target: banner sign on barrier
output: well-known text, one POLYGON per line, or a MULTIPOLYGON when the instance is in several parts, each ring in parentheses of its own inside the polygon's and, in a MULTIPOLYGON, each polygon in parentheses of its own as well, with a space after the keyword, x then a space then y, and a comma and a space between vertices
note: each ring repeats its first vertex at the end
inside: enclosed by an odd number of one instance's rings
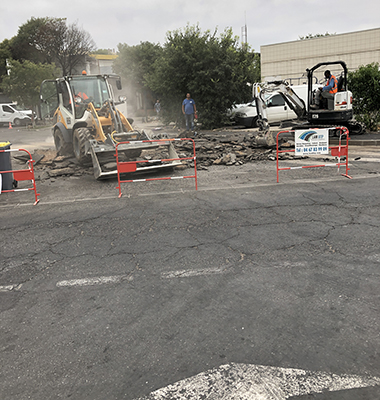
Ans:
POLYGON ((339 168, 344 165, 345 169, 345 173, 341 175, 351 179, 353 178, 348 175, 349 168, 348 163, 348 154, 349 132, 346 127, 336 127, 334 128, 329 128, 339 132, 339 139, 338 146, 329 146, 329 129, 316 129, 305 131, 306 130, 283 131, 278 132, 276 138, 276 159, 277 181, 279 183, 279 171, 291 170, 308 168, 325 167, 337 166, 339 173, 339 168), (338 162, 326 164, 308 165, 279 168, 279 155, 282 153, 293 153, 298 156, 326 154, 329 154, 330 151, 332 157, 337 157, 338 162), (290 133, 294 133, 295 143, 294 149, 290 149, 280 150, 279 137, 282 134, 288 134, 290 133), (345 143, 341 141, 345 138, 345 143))
POLYGON ((329 154, 329 129, 313 129, 311 130, 295 130, 295 153, 298 155, 312 155, 329 154))

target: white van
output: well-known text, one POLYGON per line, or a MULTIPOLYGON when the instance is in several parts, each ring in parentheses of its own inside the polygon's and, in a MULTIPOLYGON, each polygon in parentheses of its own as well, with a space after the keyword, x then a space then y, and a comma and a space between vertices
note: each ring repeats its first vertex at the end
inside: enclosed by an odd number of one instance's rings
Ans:
POLYGON ((15 104, 6 104, 2 103, 0 106, 0 123, 8 125, 10 123, 13 125, 17 126, 30 124, 32 120, 32 114, 33 114, 32 110, 20 110, 16 108, 18 106, 15 104))
MULTIPOLYGON (((266 100, 268 120, 269 124, 277 124, 283 121, 297 119, 297 115, 295 113, 286 103, 283 97, 278 92, 274 92, 269 94, 266 100)), ((234 114, 235 122, 239 125, 243 125, 247 127, 257 127, 257 112, 255 103, 254 101, 243 107, 237 108, 234 114)), ((304 101, 306 106, 307 99, 308 85, 295 85, 291 87, 296 94, 304 101)), ((321 85, 313 85, 313 90, 318 88, 321 85)))

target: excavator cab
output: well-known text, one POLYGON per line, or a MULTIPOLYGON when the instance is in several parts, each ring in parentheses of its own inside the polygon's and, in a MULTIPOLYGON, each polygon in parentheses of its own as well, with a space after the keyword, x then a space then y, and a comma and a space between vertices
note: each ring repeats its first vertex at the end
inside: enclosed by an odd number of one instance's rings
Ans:
POLYGON ((331 62, 322 62, 307 70, 308 84, 308 94, 307 117, 308 122, 313 124, 328 125, 345 125, 353 119, 352 100, 352 94, 347 88, 347 67, 344 61, 335 61, 331 62), (331 69, 333 75, 338 79, 338 89, 333 98, 327 100, 322 108, 316 108, 315 99, 316 101, 316 95, 315 90, 313 90, 314 75, 318 72, 322 75, 326 68, 331 69))

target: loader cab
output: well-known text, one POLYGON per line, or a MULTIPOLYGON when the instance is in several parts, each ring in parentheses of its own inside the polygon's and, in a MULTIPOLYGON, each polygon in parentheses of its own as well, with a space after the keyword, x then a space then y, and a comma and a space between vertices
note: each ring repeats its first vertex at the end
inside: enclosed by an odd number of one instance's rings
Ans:
POLYGON ((65 77, 54 80, 45 80, 41 85, 40 93, 41 103, 41 112, 42 118, 52 118, 62 122, 68 128, 72 125, 74 121, 82 118, 89 102, 93 103, 95 109, 100 109, 105 102, 114 99, 114 91, 121 90, 121 84, 120 77, 116 75, 79 75, 65 77))
POLYGON ((110 99, 111 95, 109 92, 106 81, 103 77, 82 75, 82 76, 75 77, 69 78, 68 82, 70 89, 71 94, 76 104, 87 103, 92 102, 95 108, 100 108, 105 101, 110 99))

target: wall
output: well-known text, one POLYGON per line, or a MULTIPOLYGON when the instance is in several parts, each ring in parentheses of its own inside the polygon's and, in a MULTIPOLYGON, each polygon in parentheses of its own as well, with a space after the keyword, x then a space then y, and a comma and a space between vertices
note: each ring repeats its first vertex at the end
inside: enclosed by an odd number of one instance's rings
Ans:
POLYGON ((113 72, 113 63, 114 61, 117 57, 118 56, 113 54, 108 55, 92 54, 90 59, 87 61, 86 70, 88 74, 112 74, 113 72))
MULTIPOLYGON (((380 28, 368 30, 348 33, 282 43, 269 45, 261 46, 261 74, 262 80, 269 77, 280 77, 283 79, 305 77, 299 81, 295 80, 291 83, 298 84, 306 83, 306 70, 321 62, 328 61, 336 61, 340 60, 345 61, 349 70, 356 70, 359 66, 368 64, 374 62, 380 63, 380 28)), ((322 80, 324 70, 322 69, 317 77, 322 80)), ((332 74, 335 70, 331 67, 332 74)), ((339 68, 336 72, 340 72, 339 68)))

